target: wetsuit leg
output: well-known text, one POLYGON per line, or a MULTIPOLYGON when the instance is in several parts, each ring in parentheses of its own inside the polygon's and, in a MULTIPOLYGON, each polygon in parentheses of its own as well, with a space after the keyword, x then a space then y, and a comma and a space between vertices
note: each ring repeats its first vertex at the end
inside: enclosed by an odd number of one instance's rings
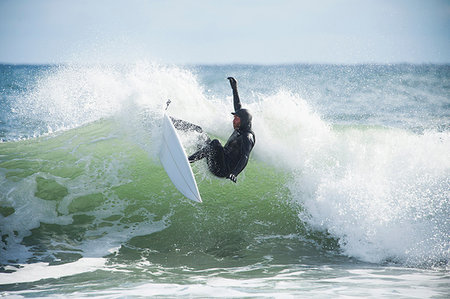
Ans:
POLYGON ((199 133, 203 133, 203 131, 201 127, 199 126, 183 120, 172 118, 174 117, 170 117, 175 128, 182 131, 195 131, 199 133))
POLYGON ((207 164, 210 171, 215 175, 219 177, 226 177, 229 173, 228 168, 225 161, 224 149, 219 140, 215 139, 207 145, 193 154, 188 157, 188 159, 191 163, 207 157, 207 164))
POLYGON ((206 157, 207 148, 211 142, 211 141, 207 134, 203 131, 201 127, 186 121, 170 117, 175 128, 178 130, 185 132, 196 132, 201 134, 198 136, 197 145, 196 147, 198 151, 189 157, 189 161, 193 162, 201 159, 206 157))
POLYGON ((229 173, 228 168, 225 162, 224 148, 223 147, 220 142, 216 139, 214 139, 210 144, 209 148, 210 148, 207 155, 207 163, 210 171, 215 175, 219 177, 226 177, 229 173))
POLYGON ((202 159, 206 157, 207 157, 208 153, 210 149, 209 145, 207 145, 188 157, 189 162, 191 162, 191 163, 202 159))

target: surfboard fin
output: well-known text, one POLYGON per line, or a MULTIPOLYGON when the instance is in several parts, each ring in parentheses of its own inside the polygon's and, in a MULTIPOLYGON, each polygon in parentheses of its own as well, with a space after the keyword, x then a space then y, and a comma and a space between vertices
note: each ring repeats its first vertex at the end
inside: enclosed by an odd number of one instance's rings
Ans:
POLYGON ((169 106, 171 102, 171 101, 169 98, 166 103, 166 106, 165 111, 167 111, 169 106))

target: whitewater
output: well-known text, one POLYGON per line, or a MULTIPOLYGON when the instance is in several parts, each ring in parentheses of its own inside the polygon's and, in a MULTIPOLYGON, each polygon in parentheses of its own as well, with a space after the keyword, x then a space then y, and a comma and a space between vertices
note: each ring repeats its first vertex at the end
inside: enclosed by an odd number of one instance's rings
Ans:
MULTIPOLYGON (((447 298, 450 293, 449 257, 450 251, 450 65, 204 65, 178 66, 142 61, 126 65, 0 65, 0 295, 20 297, 224 297, 312 297, 317 298, 344 297, 447 298), (167 98, 171 100, 170 115, 200 125, 209 135, 224 141, 232 132, 232 96, 227 76, 236 77, 243 106, 251 111, 257 141, 248 165, 236 184, 210 175, 204 162, 194 163, 193 168, 204 203, 195 203, 183 197, 172 185, 158 159, 161 137, 161 123, 167 98)), ((180 132, 186 151, 192 154, 200 138, 195 132, 180 132)))

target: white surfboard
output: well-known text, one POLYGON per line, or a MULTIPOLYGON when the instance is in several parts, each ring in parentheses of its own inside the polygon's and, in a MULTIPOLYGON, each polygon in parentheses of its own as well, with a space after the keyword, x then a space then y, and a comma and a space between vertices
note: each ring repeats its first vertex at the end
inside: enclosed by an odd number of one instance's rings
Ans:
POLYGON ((165 112, 163 119, 162 132, 162 143, 159 158, 165 170, 175 187, 186 197, 197 202, 202 202, 196 182, 186 154, 171 120, 165 112))

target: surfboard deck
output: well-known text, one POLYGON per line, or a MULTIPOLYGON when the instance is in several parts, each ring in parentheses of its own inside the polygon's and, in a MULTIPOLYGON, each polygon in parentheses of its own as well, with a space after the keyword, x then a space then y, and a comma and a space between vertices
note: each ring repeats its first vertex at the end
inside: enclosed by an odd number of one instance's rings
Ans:
POLYGON ((167 113, 165 113, 163 118, 162 129, 162 142, 159 157, 162 164, 167 174, 176 188, 187 198, 196 202, 202 202, 196 181, 186 154, 176 130, 167 113))

